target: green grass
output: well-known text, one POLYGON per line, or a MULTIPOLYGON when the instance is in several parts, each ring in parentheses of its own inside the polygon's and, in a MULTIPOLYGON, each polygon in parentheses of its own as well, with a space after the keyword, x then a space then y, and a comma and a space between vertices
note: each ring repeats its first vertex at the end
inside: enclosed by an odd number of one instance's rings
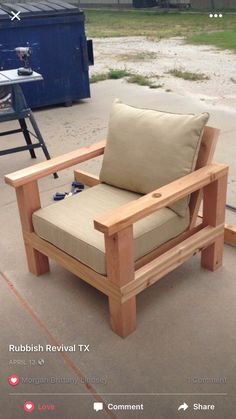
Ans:
POLYGON ((139 74, 133 74, 127 78, 127 81, 130 83, 134 83, 143 86, 147 86, 151 88, 159 88, 163 86, 159 84, 158 85, 156 84, 147 77, 144 76, 139 74))
POLYGON ((92 75, 90 78, 90 83, 96 83, 100 81, 103 81, 108 79, 108 74, 106 73, 99 73, 92 75))
POLYGON ((94 75, 90 77, 90 83, 94 83, 110 79, 119 79, 127 77, 126 78, 127 82, 132 83, 134 83, 143 86, 147 86, 154 89, 155 88, 159 88, 163 86, 161 84, 157 84, 155 83, 147 77, 146 77, 142 75, 130 72, 128 70, 124 69, 110 69, 108 72, 104 73, 99 73, 94 75))
POLYGON ((90 83, 95 83, 101 81, 103 81, 109 79, 120 79, 128 76, 132 73, 129 72, 125 69, 109 69, 109 71, 105 73, 99 73, 95 74, 90 77, 90 83))
POLYGON ((86 22, 86 30, 89 37, 97 37, 146 36, 155 39, 159 39, 164 37, 183 36, 183 37, 219 31, 227 31, 234 33, 236 26, 236 15, 226 15, 221 19, 210 19, 207 12, 203 13, 161 13, 157 11, 145 11, 141 10, 119 11, 115 10, 111 11, 105 10, 85 10, 86 22))
MULTIPOLYGON (((189 43, 196 44, 202 44, 213 45, 216 47, 223 49, 228 49, 232 50, 236 52, 236 28, 233 30, 227 30, 220 32, 203 33, 187 37, 186 41, 189 43)), ((236 14, 235 16, 235 23, 236 21, 236 14)))
POLYGON ((130 75, 130 72, 125 69, 110 69, 108 73, 108 79, 118 79, 123 78, 130 75))
POLYGON ((209 80, 209 77, 203 73, 195 73, 187 71, 185 71, 181 69, 176 69, 176 68, 168 71, 168 73, 174 76, 175 77, 185 79, 183 80, 196 81, 209 80))

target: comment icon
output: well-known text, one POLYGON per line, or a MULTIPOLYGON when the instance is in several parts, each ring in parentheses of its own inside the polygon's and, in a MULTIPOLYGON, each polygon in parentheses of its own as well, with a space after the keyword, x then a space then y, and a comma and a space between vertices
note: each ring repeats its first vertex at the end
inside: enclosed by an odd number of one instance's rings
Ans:
POLYGON ((103 410, 103 403, 101 402, 94 402, 93 407, 93 409, 97 412, 103 410))

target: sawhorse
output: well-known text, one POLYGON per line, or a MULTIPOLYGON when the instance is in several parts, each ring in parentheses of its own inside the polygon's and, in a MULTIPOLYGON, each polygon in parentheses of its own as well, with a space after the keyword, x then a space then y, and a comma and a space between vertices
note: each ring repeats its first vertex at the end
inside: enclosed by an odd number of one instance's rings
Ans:
MULTIPOLYGON (((0 71, 0 89, 3 85, 8 94, 6 95, 8 102, 4 107, 4 108, 0 106, 0 122, 5 122, 14 120, 18 120, 20 128, 0 132, 0 137, 3 136, 19 133, 23 133, 26 145, 17 147, 7 148, 9 149, 0 150, 0 156, 27 150, 29 151, 31 158, 37 158, 34 149, 38 148, 42 149, 47 160, 51 158, 46 145, 37 124, 31 109, 27 105, 24 95, 19 83, 30 81, 42 80, 42 76, 35 72, 30 76, 18 76, 17 70, 0 71), (26 121, 27 117, 28 118, 32 126, 34 133, 29 130, 26 121), (31 139, 31 135, 38 141, 33 143, 31 139)), ((54 172, 54 179, 59 176, 54 172)))

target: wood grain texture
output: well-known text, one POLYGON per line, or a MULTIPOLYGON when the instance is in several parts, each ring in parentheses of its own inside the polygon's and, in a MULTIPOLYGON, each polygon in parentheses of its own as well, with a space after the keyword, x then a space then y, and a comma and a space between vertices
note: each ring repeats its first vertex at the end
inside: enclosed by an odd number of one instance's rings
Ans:
POLYGON ((125 284, 134 278, 134 249, 133 234, 133 230, 132 225, 122 231, 117 233, 112 236, 105 235, 105 249, 106 255, 107 275, 110 281, 120 286, 125 284))
POLYGON ((36 181, 27 184, 16 189, 16 194, 20 217, 22 229, 24 231, 31 232, 33 231, 32 214, 37 210, 41 208, 41 204, 40 199, 38 185, 36 181))
POLYGON ((26 242, 42 253, 46 255, 57 262, 62 266, 86 282, 94 287, 108 296, 112 296, 113 300, 120 301, 121 296, 120 289, 116 284, 109 282, 106 276, 101 275, 80 262, 76 259, 64 252, 48 242, 42 239, 34 233, 30 233, 25 236, 26 242))
POLYGON ((94 221, 94 225, 96 229, 105 233, 111 235, 129 226, 135 222, 141 219, 159 209, 167 206, 191 193, 204 187, 228 173, 228 166, 215 163, 202 168, 194 172, 156 190, 140 198, 122 206, 99 218, 94 221))
MULTIPOLYGON (((225 223, 224 234, 224 241, 226 244, 235 245, 236 245, 236 227, 232 225, 226 224, 225 223)), ((203 218, 202 213, 201 211, 198 215, 198 219, 202 222, 203 218)))
MULTIPOLYGON (((132 225, 122 231, 110 236, 105 235, 105 244, 106 254, 107 272, 108 280, 113 283, 121 287, 134 279, 134 255, 133 232, 132 225)), ((113 331, 120 336, 124 338, 134 331, 136 328, 136 303, 135 296, 133 296, 124 303, 115 301, 112 297, 109 297, 109 305, 111 326, 113 331)))
POLYGON ((29 243, 25 241, 26 234, 33 231, 32 216, 33 212, 34 212, 41 207, 38 186, 36 181, 27 184, 16 189, 16 193, 19 211, 21 222, 23 237, 24 238, 26 255, 29 269, 30 272, 37 276, 45 273, 49 271, 49 264, 48 257, 38 251, 29 243))
POLYGON ((94 186, 95 186, 101 183, 98 176, 95 175, 88 172, 76 169, 74 172, 74 176, 75 180, 81 182, 87 186, 91 187, 94 186))
POLYGON ((136 327, 136 297, 133 297, 124 302, 117 302, 110 298, 109 299, 109 303, 110 321, 112 330, 118 335, 123 338, 127 337, 127 336, 135 331, 136 327))
POLYGON ((122 298, 123 302, 129 299, 131 296, 136 295, 159 280, 168 273, 183 263, 195 254, 215 241, 224 230, 224 224, 214 227, 208 226, 197 232, 197 233, 178 244, 157 258, 143 266, 135 272, 135 279, 121 288, 122 298))
POLYGON ((225 225, 224 234, 224 242, 231 245, 235 245, 236 247, 236 227, 227 224, 225 225))
POLYGON ((176 237, 172 239, 160 246, 156 249, 144 256, 135 262, 135 270, 136 270, 158 257, 175 246, 180 243, 184 240, 192 236, 203 228, 202 219, 203 218, 198 218, 196 222, 196 226, 191 229, 186 230, 186 231, 180 234, 176 237))
MULTIPOLYGON (((215 128, 210 127, 206 126, 204 130, 199 151, 195 171, 207 165, 211 164, 220 132, 220 130, 215 128)), ((190 211, 190 229, 195 226, 196 221, 198 216, 199 209, 201 204, 203 193, 201 189, 191 194, 190 205, 189 203, 190 211)))
POLYGON ((106 142, 105 140, 98 143, 85 147, 79 149, 68 153, 37 164, 18 171, 5 176, 5 182, 11 186, 18 187, 46 176, 77 164, 103 154, 104 152, 106 142))
MULTIPOLYGON (((210 184, 205 187, 203 191, 203 225, 217 226, 225 222, 225 208, 227 188, 227 173, 224 176, 216 180, 210 184)), ((202 256, 201 260, 202 266, 212 271, 218 269, 222 264, 223 255, 224 235, 224 230, 220 236, 216 239, 214 243, 202 251, 202 256)))

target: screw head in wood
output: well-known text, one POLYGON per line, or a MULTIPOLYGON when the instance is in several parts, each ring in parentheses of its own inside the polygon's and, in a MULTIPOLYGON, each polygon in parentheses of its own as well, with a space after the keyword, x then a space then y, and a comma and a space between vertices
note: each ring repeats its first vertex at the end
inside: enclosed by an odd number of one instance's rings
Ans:
POLYGON ((162 195, 159 193, 153 193, 152 197, 155 198, 160 198, 162 195))

